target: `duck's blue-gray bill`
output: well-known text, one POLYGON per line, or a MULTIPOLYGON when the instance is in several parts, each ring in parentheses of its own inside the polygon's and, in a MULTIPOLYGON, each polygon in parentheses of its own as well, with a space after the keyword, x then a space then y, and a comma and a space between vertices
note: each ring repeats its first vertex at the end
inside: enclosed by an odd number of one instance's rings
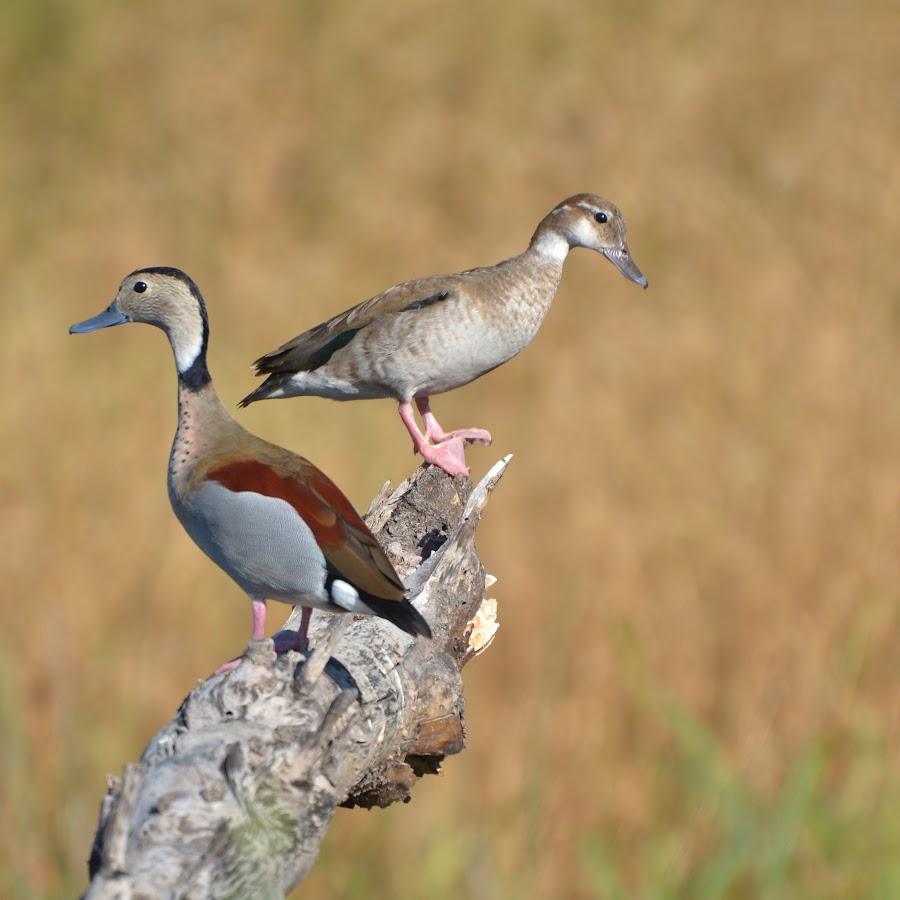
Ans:
POLYGON ((113 306, 115 305, 110 305, 106 310, 93 317, 71 326, 68 333, 72 334, 89 333, 104 328, 125 323, 129 320, 113 306))

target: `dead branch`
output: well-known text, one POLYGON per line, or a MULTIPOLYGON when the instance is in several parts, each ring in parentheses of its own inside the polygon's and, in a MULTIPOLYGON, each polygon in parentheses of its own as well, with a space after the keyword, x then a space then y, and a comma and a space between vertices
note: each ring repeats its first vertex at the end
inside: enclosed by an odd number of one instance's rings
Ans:
MULTIPOLYGON (((110 777, 90 860, 89 898, 281 898, 308 874, 337 806, 385 806, 408 798, 417 777, 438 771, 444 757, 465 747, 461 668, 489 644, 496 629, 494 601, 484 600, 485 574, 475 550, 475 534, 484 506, 511 458, 506 456, 475 488, 434 468, 421 468, 395 491, 384 488, 367 512, 367 521, 399 569, 434 633, 434 640, 413 639, 380 619, 314 614, 311 632, 312 655, 275 655, 273 639, 251 642, 241 667, 200 684, 185 699, 173 720, 154 737, 138 764, 126 764, 122 779, 110 777)), ((294 614, 284 628, 297 627, 294 614)))

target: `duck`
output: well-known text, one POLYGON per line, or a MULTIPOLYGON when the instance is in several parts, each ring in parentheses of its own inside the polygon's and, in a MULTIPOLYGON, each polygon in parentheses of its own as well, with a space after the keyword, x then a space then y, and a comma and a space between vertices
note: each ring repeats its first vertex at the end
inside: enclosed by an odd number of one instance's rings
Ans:
MULTIPOLYGON (((178 379, 178 423, 168 463, 168 494, 175 516, 199 548, 235 581, 251 599, 253 640, 264 637, 268 599, 302 607, 301 622, 295 636, 276 646, 277 651, 305 650, 311 610, 373 615, 387 620, 410 635, 431 637, 429 624, 406 596, 404 585, 384 551, 351 503, 331 479, 306 458, 254 435, 234 419, 215 391, 207 364, 209 323, 205 302, 194 280, 176 267, 151 267, 134 271, 123 280, 112 303, 100 314, 71 326, 70 334, 83 334, 126 323, 146 323, 164 330, 173 350, 178 379)), ((218 668, 217 673, 239 665, 239 658, 218 668)))
POLYGON ((584 247, 601 253, 627 278, 646 289, 648 282, 629 254, 624 218, 617 206, 593 194, 580 193, 563 200, 540 221, 524 253, 492 265, 453 274, 420 278, 399 284, 298 335, 255 361, 256 374, 267 378, 239 403, 243 408, 259 400, 315 395, 340 401, 387 398, 397 401, 401 420, 412 439, 414 452, 452 476, 470 474, 465 461, 465 444, 491 444, 491 433, 478 427, 444 432, 431 410, 430 397, 464 386, 513 358, 534 339, 560 285, 564 261, 572 248, 584 247), (425 429, 419 429, 412 405, 414 400, 425 429))

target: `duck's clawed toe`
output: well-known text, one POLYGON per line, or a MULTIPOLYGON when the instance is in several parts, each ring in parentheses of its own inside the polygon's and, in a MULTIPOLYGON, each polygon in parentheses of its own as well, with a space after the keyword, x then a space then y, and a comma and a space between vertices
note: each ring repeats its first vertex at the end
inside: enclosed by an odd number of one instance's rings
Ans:
POLYGON ((492 437, 490 433, 484 429, 474 428, 456 430, 449 433, 443 433, 439 436, 429 435, 433 440, 435 444, 440 444, 457 439, 461 440, 467 443, 477 444, 486 446, 492 444, 492 437))
POLYGON ((489 432, 483 429, 476 428, 462 429, 449 432, 444 432, 430 408, 429 397, 417 398, 416 403, 425 426, 425 439, 435 445, 457 440, 474 444, 489 445, 493 442, 489 432))
POLYGON ((452 438, 449 434, 446 439, 437 445, 423 444, 418 448, 427 464, 435 465, 451 476, 461 475, 465 477, 469 477, 469 470, 465 462, 465 441, 460 438, 452 438))
POLYGON ((213 672, 211 677, 230 671, 240 666, 243 660, 243 657, 239 657, 221 665, 213 672))

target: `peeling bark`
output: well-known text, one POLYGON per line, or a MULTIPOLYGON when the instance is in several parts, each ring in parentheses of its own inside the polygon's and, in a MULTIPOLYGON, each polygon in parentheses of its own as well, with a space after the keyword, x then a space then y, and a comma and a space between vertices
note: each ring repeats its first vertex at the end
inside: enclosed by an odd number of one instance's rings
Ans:
MULTIPOLYGON (((481 512, 511 458, 506 456, 474 490, 464 478, 452 479, 433 467, 419 469, 393 493, 386 484, 365 517, 400 571, 415 602, 432 627, 433 640, 416 639, 377 618, 314 614, 310 632, 311 653, 275 655, 273 639, 251 642, 239 668, 203 682, 188 695, 174 719, 155 736, 137 764, 126 764, 122 779, 110 777, 90 860, 89 898, 281 898, 309 873, 337 806, 384 806, 407 800, 418 777, 438 771, 445 756, 463 751, 466 742, 461 668, 489 644, 496 629, 496 603, 484 599, 486 577, 474 547, 481 512)), ((300 624, 296 610, 285 625, 287 630, 300 624)))

